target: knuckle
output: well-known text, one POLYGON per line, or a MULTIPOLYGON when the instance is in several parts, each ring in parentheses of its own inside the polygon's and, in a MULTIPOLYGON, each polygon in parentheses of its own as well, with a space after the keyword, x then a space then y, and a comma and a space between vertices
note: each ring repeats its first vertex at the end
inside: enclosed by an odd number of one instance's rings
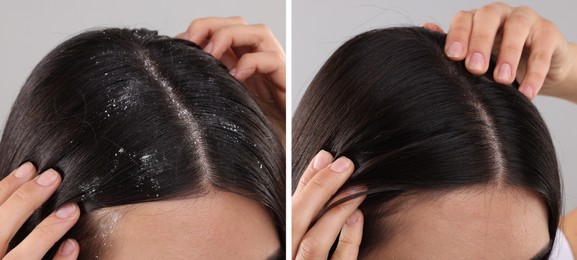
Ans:
POLYGON ((465 39, 468 39, 468 35, 469 35, 471 31, 472 26, 471 28, 472 15, 469 13, 465 11, 461 11, 460 14, 457 14, 450 25, 449 36, 457 37, 465 39))
POLYGON ((200 18, 192 21, 189 26, 189 30, 192 31, 197 30, 203 27, 210 18, 200 18))
POLYGON ((54 237, 56 234, 55 230, 52 227, 55 225, 39 225, 35 228, 40 235, 40 237, 42 237, 48 239, 54 237))
POLYGON ((307 185, 308 181, 309 180, 305 180, 301 179, 300 181, 299 179, 298 186, 299 186, 303 187, 307 185))
POLYGON ((452 27, 451 30, 453 33, 454 34, 460 36, 458 37, 468 38, 467 35, 471 32, 470 27, 463 25, 456 25, 452 27))
POLYGON ((558 30, 557 29, 556 25, 554 23, 547 19, 543 18, 541 21, 541 31, 542 29, 544 33, 549 34, 553 33, 558 30))
POLYGON ((227 37, 230 35, 231 31, 230 33, 231 28, 229 27, 225 27, 223 28, 216 28, 212 33, 211 37, 211 41, 220 41, 220 39, 227 37))
POLYGON ((500 48, 500 53, 502 54, 506 54, 506 57, 518 56, 521 55, 521 54, 523 50, 523 45, 520 45, 513 42, 504 42, 500 48))
POLYGON ((241 56, 241 59, 244 58, 248 61, 250 62, 254 62, 254 61, 259 59, 262 56, 261 53, 257 52, 250 52, 241 56))
POLYGON ((255 27, 259 29, 261 31, 267 34, 272 34, 272 32, 269 26, 265 24, 256 24, 255 27))
POLYGON ((544 51, 540 51, 532 54, 530 59, 532 64, 548 64, 551 58, 550 54, 544 51))
POLYGON ((4 198, 9 195, 10 187, 9 189, 9 184, 4 182, 0 182, 0 198, 4 198))
POLYGON ((479 31, 471 35, 471 49, 476 50, 474 49, 490 50, 490 46, 493 42, 494 37, 489 33, 484 31, 479 31))
POLYGON ((455 22, 460 21, 467 19, 468 19, 472 16, 472 12, 468 11, 460 10, 462 11, 457 12, 454 17, 453 21, 455 22))
POLYGON ((317 177, 315 177, 309 181, 308 185, 313 185, 315 189, 318 189, 324 191, 328 191, 329 187, 329 183, 328 182, 317 177))
POLYGON ((490 5, 486 5, 480 8, 479 8, 477 12, 481 14, 485 14, 490 15, 494 14, 500 11, 500 7, 498 5, 494 4, 488 4, 490 5))
POLYGON ((273 60, 274 60, 282 61, 282 64, 280 65, 284 66, 285 64, 285 62, 284 62, 286 58, 284 54, 280 52, 273 52, 273 60))
POLYGON ((547 74, 540 70, 531 70, 527 75, 527 79, 528 79, 534 82, 543 82, 544 78, 545 80, 546 75, 547 74))
POLYGON ((298 256, 302 259, 314 259, 320 254, 320 250, 321 246, 319 241, 311 237, 305 237, 301 242, 299 249, 298 256))
POLYGON ((527 81, 535 82, 535 83, 544 81, 544 80, 546 76, 546 71, 543 71, 543 68, 536 68, 534 67, 528 71, 525 77, 527 81))
POLYGON ((529 26, 530 24, 532 19, 525 13, 521 12, 516 12, 512 14, 511 15, 508 20, 507 24, 505 24, 505 26, 509 26, 513 25, 520 26, 518 25, 525 26, 529 26))
POLYGON ((503 2, 497 1, 498 2, 494 2, 489 5, 491 5, 495 6, 497 8, 506 8, 510 6, 508 5, 507 4, 503 2))
POLYGON ((253 53, 248 53, 241 56, 241 58, 237 61, 237 65, 235 65, 239 68, 244 68, 255 67, 257 62, 254 59, 254 55, 251 54, 253 53))
POLYGON ((29 203, 33 198, 25 189, 21 188, 19 189, 18 189, 11 195, 21 203, 29 203))
POLYGON ((230 19, 237 23, 245 25, 248 24, 246 20, 241 16, 232 16, 234 17, 230 17, 230 19))
POLYGON ((465 48, 468 48, 471 31, 470 28, 469 28, 462 26, 455 26, 457 27, 452 27, 450 30, 450 34, 447 35, 447 43, 454 42, 458 42, 462 44, 465 48))
POLYGON ((528 6, 524 5, 522 5, 515 8, 515 11, 517 11, 526 15, 536 16, 537 15, 533 9, 528 6))

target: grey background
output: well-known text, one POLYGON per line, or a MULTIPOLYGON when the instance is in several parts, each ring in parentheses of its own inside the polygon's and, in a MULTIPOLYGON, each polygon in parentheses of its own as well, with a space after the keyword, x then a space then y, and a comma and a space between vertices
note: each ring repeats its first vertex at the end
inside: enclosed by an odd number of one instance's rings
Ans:
MULTIPOLYGON (((476 0, 461 1, 441 0, 434 1, 404 0, 383 0, 379 1, 355 0, 317 0, 313 1, 299 0, 292 0, 292 27, 293 109, 296 109, 299 100, 310 82, 318 70, 330 55, 345 41, 355 35, 370 29, 403 25, 418 25, 429 21, 438 23, 442 28, 446 30, 454 14, 460 10, 470 10, 492 2, 476 0)), ((547 97, 538 97, 535 102, 550 129, 556 148, 564 180, 565 212, 577 207, 577 119, 577 105, 558 99, 547 97)), ((577 19, 575 15, 577 8, 577 2, 573 0, 551 1, 502 1, 512 6, 527 5, 531 7, 543 16, 556 23, 567 39, 572 42, 577 42, 577 19)))
POLYGON ((57 0, 18 1, 0 0, 0 131, 4 128, 11 106, 22 85, 36 64, 52 49, 65 40, 78 33, 94 27, 118 27, 145 28, 158 30, 160 34, 173 36, 185 30, 193 19, 210 16, 242 16, 250 23, 266 23, 281 43, 285 46, 286 23, 285 0, 245 0, 241 1, 227 0, 211 0, 205 1, 183 0, 160 1, 148 0, 102 0, 98 1, 84 0, 57 0))

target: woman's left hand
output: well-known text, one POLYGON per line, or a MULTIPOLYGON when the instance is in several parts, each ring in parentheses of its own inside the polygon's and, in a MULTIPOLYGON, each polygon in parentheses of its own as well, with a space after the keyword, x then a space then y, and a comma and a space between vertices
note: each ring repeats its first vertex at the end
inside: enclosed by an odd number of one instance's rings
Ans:
POLYGON ((254 95, 264 111, 271 120, 284 144, 286 100, 286 73, 285 54, 283 49, 271 31, 266 25, 258 24, 249 25, 242 17, 218 18, 212 17, 193 20, 187 30, 175 37, 192 41, 219 60, 228 68, 231 74, 245 85, 249 92, 254 95))
POLYGON ((296 189, 292 197, 292 258, 298 260, 321 259, 328 259, 331 248, 338 236, 338 244, 331 259, 357 259, 362 237, 364 220, 362 212, 357 208, 365 200, 365 195, 358 196, 334 207, 327 211, 315 221, 324 206, 331 201, 335 201, 364 192, 367 188, 359 187, 350 188, 335 195, 340 188, 350 177, 355 169, 352 161, 345 157, 341 157, 334 161, 332 155, 325 151, 320 151, 313 159, 300 178, 296 189))

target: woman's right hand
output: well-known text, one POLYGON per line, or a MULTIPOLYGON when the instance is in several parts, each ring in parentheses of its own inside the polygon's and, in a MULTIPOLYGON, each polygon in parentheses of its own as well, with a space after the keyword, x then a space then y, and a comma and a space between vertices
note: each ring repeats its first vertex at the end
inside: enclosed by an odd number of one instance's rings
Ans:
POLYGON ((229 69, 232 76, 243 82, 248 91, 253 94, 259 104, 272 123, 284 143, 285 135, 286 101, 286 64, 284 50, 272 32, 265 24, 249 24, 241 17, 222 18, 218 17, 209 17, 193 20, 185 33, 181 33, 175 37, 189 40, 194 42, 223 63, 229 69))
MULTIPOLYGON (((332 259, 357 259, 360 244, 362 239, 363 217, 361 211, 357 209, 366 196, 360 196, 345 202, 331 209, 325 213, 311 226, 321 210, 351 175, 354 169, 353 161, 345 157, 341 157, 334 161, 332 155, 324 150, 317 154, 301 177, 298 185, 292 197, 292 253, 293 259, 327 259, 332 245, 339 236, 339 240, 336 250, 333 255, 332 259)), ((333 201, 365 191, 361 188, 345 190, 336 196, 333 201)))
MULTIPOLYGON (((497 56, 497 64, 493 74, 496 81, 505 84, 511 84, 516 77, 520 83, 520 91, 532 100, 541 90, 542 94, 560 97, 577 103, 577 45, 568 43, 555 25, 526 6, 512 7, 502 3, 493 3, 474 10, 460 12, 455 15, 448 31, 445 51, 449 59, 458 61, 465 60, 466 67, 471 73, 479 75, 487 72, 491 52, 497 56)), ((429 29, 436 29, 429 25, 429 29)))
MULTIPOLYGON (((20 228, 36 209, 40 207, 57 189, 61 181, 60 175, 52 169, 48 170, 36 177, 36 168, 30 163, 25 163, 5 178, 0 181, 0 256, 4 259, 42 259, 46 253, 79 219, 80 213, 78 205, 70 204, 65 205, 44 219, 23 241, 10 251, 7 251, 9 243, 20 228)), ((67 239, 60 247, 53 259, 77 259, 79 252, 79 244, 72 239, 67 239)))

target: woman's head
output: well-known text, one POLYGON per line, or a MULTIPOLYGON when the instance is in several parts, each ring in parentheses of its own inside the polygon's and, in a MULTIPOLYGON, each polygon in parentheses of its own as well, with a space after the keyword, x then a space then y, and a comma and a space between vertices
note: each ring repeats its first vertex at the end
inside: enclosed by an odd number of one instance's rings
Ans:
POLYGON ((83 216, 68 235, 80 241, 81 257, 93 258, 98 255, 117 254, 115 244, 142 252, 161 244, 168 244, 173 239, 189 245, 182 252, 208 253, 206 245, 218 245, 218 236, 233 240, 243 236, 242 228, 233 229, 234 225, 253 225, 259 219, 262 234, 245 234, 245 243, 255 242, 256 253, 272 253, 284 244, 284 155, 281 143, 255 101, 237 80, 230 76, 226 68, 191 42, 160 36, 149 30, 106 29, 86 32, 67 40, 47 55, 31 73, 15 103, 5 128, 0 146, 0 171, 5 175, 26 161, 32 161, 40 171, 55 167, 63 177, 62 185, 53 197, 38 210, 19 231, 10 245, 15 246, 44 218, 55 209, 69 202, 77 202, 83 210, 83 216), (150 237, 133 242, 142 244, 129 246, 133 239, 145 235, 150 237), (187 237, 177 237, 184 230, 192 230, 187 237), (217 226, 211 230, 201 230, 217 226))
POLYGON ((490 75, 477 77, 470 74, 461 62, 450 61, 443 55, 444 35, 421 28, 389 28, 364 33, 348 41, 335 52, 318 73, 305 94, 294 116, 293 127, 293 180, 297 181, 309 162, 319 150, 324 149, 337 156, 346 156, 353 160, 356 170, 341 190, 358 185, 368 187, 367 197, 360 207, 365 217, 360 257, 384 255, 391 257, 409 258, 426 254, 432 258, 467 257, 466 252, 474 256, 530 258, 554 239, 559 218, 561 201, 559 173, 554 149, 547 129, 535 107, 516 88, 495 83, 490 75))

